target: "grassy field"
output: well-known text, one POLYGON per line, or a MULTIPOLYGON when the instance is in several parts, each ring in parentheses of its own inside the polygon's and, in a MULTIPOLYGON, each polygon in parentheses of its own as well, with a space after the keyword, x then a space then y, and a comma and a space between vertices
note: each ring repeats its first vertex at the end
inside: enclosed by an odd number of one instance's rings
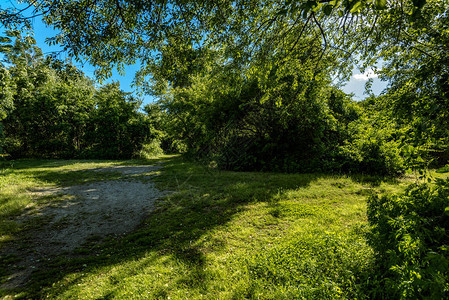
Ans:
MULTIPOLYGON (((58 256, 35 270, 26 286, 14 289, 0 289, 0 297, 10 298, 106 299, 295 299, 366 298, 365 290, 370 283, 370 267, 372 263, 372 251, 365 241, 366 223, 366 198, 371 193, 386 193, 399 191, 416 179, 411 176, 395 179, 353 175, 250 173, 225 172, 208 168, 174 157, 166 157, 151 161, 70 161, 48 160, 12 161, 0 168, 0 250, 20 241, 21 233, 38 224, 21 223, 16 220, 30 207, 38 208, 45 203, 61 200, 63 196, 43 197, 32 196, 28 191, 41 186, 66 186, 102 180, 116 179, 119 174, 86 172, 87 169, 116 165, 151 164, 162 160, 164 166, 153 179, 160 190, 170 191, 169 195, 159 201, 156 208, 135 231, 120 238, 111 238, 100 243, 93 241, 71 253, 58 256)), ((8 265, 20 258, 9 255, 0 257, 0 284, 9 277, 8 265)))

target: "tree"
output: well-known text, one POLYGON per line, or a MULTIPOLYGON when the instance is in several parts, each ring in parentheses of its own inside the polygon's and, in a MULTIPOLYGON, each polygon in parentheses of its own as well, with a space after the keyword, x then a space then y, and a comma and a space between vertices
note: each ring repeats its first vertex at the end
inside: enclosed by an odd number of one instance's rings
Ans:
POLYGON ((413 125, 413 144, 431 152, 433 157, 439 157, 444 163, 449 157, 449 66, 449 57, 448 53, 449 37, 447 30, 449 23, 449 3, 445 1, 426 1, 428 2, 421 10, 413 15, 405 14, 399 10, 392 11, 389 15, 379 19, 379 27, 383 32, 383 36, 375 40, 377 56, 385 61, 381 74, 384 78, 389 80, 390 84, 385 105, 391 109, 391 116, 413 125), (397 27, 397 30, 392 30, 391 24, 397 27))
MULTIPOLYGON (((35 45, 34 39, 30 36, 24 36, 18 31, 6 31, 7 37, 2 39, 2 53, 5 58, 5 63, 13 65, 6 70, 10 76, 14 88, 9 91, 9 105, 11 109, 14 105, 14 110, 20 111, 25 103, 31 101, 33 94, 40 85, 45 81, 48 74, 42 64, 43 60, 42 53, 35 45)), ((23 122, 17 121, 11 130, 24 132, 25 136, 22 140, 26 149, 28 144, 28 138, 32 133, 27 126, 33 126, 24 119, 23 122)), ((4 119, 5 130, 8 131, 8 119, 4 119)))
POLYGON ((66 63, 43 56, 41 50, 36 46, 33 38, 29 36, 23 36, 18 32, 7 32, 10 37, 7 43, 3 45, 5 49, 4 53, 9 66, 7 70, 11 75, 12 86, 11 91, 11 98, 14 105, 9 111, 8 116, 4 119, 5 137, 4 141, 6 150, 16 156, 73 156, 81 147, 81 142, 86 120, 94 107, 92 99, 94 88, 93 83, 71 65, 66 63))
POLYGON ((5 66, 0 66, 0 121, 6 117, 7 113, 7 111, 11 109, 13 107, 12 102, 13 97, 12 96, 13 91, 14 87, 13 81, 11 77, 11 75, 7 68, 3 67, 5 66))
MULTIPOLYGON (((266 46, 283 42, 291 33, 299 39, 308 32, 314 32, 316 40, 322 45, 318 55, 337 49, 340 56, 345 57, 366 41, 371 35, 355 34, 355 29, 362 26, 374 29, 377 17, 403 6, 411 7, 412 12, 418 11, 427 2, 423 0, 388 1, 384 0, 311 0, 278 2, 274 0, 204 1, 155 1, 103 0, 99 1, 87 0, 64 2, 52 0, 30 1, 39 11, 44 12, 46 22, 60 30, 61 34, 55 37, 50 41, 61 44, 73 56, 87 58, 91 64, 99 67, 98 75, 107 76, 114 65, 118 67, 140 60, 144 70, 154 72, 149 66, 156 60, 168 43, 186 41, 195 49, 213 45, 226 48, 229 55, 235 59, 247 59, 262 52, 266 46), (357 41, 348 49, 342 47, 348 45, 347 41, 357 41), (339 28, 341 34, 335 34, 339 28), (269 38, 266 33, 273 33, 269 38)), ((296 47, 294 41, 284 48, 296 47)))
POLYGON ((143 144, 148 143, 152 140, 158 137, 156 132, 147 116, 138 111, 141 104, 141 101, 131 96, 130 93, 126 93, 121 90, 118 83, 113 83, 104 85, 96 91, 94 96, 95 106, 95 110, 91 113, 90 118, 87 122, 86 135, 85 139, 87 144, 82 154, 84 156, 98 158, 129 158, 136 154, 141 148, 143 144))
MULTIPOLYGON (((1 121, 7 116, 7 112, 12 108, 12 92, 14 88, 12 79, 8 69, 0 65, 0 141, 3 136, 3 127, 1 121)), ((0 155, 3 151, 1 143, 0 142, 0 155)))
MULTIPOLYGON (((33 2, 29 6, 23 9, 19 10, 13 7, 3 8, 0 5, 0 28, 3 27, 9 30, 13 30, 22 29, 27 28, 25 29, 30 29, 31 25, 29 20, 35 16, 28 17, 25 17, 23 14, 25 11, 33 7, 33 2)), ((36 16, 37 11, 33 11, 36 16)))

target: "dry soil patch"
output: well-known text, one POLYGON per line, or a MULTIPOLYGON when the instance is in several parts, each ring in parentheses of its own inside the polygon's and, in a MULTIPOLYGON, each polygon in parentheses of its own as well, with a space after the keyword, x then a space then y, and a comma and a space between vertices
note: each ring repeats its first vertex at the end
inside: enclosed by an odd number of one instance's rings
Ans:
POLYGON ((66 199, 45 207, 35 208, 30 217, 30 212, 22 217, 22 222, 29 222, 31 218, 39 218, 46 221, 36 229, 30 229, 22 240, 27 246, 18 248, 13 247, 8 250, 21 257, 22 260, 11 267, 18 269, 10 277, 9 281, 1 287, 6 288, 13 288, 25 284, 32 271, 39 267, 40 263, 63 253, 69 253, 93 238, 99 241, 108 236, 119 236, 130 232, 138 226, 142 220, 152 209, 156 200, 165 194, 154 187, 150 173, 158 170, 161 166, 118 166, 113 167, 90 169, 84 171, 101 172, 120 172, 123 176, 118 180, 100 181, 76 186, 44 188, 32 191, 33 197, 39 197, 55 195, 71 195, 66 199))

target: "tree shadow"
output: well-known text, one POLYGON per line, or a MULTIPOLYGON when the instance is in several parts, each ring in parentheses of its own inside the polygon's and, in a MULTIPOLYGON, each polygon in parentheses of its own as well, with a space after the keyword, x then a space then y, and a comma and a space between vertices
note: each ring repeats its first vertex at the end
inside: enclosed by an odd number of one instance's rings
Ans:
POLYGON ((156 157, 152 159, 140 159, 122 160, 100 159, 71 159, 67 160, 63 159, 21 159, 5 161, 0 161, 5 163, 2 166, 0 163, 0 168, 6 169, 7 168, 12 168, 16 170, 21 170, 33 168, 57 168, 70 166, 77 165, 85 163, 112 163, 117 166, 134 165, 147 165, 160 164, 169 161, 178 155, 168 155, 166 156, 156 157))
POLYGON ((375 175, 367 174, 350 174, 348 177, 353 181, 364 185, 368 185, 372 187, 378 187, 383 183, 396 184, 400 183, 398 177, 390 176, 375 175))
MULTIPOLYGON (((137 166, 141 167, 150 166, 155 166, 154 170, 148 170, 148 172, 157 171, 158 167, 175 157, 173 156, 144 160, 105 160, 39 160, 25 159, 12 161, 10 167, 1 169, 3 175, 7 175, 13 172, 23 172, 27 175, 47 183, 58 186, 65 186, 79 184, 83 184, 95 181, 104 180, 117 180, 123 178, 124 173, 122 169, 128 166, 137 166), (84 163, 89 164, 93 163, 98 164, 110 164, 112 161, 112 166, 108 167, 83 168, 78 170, 72 170, 66 167, 77 166, 84 163), (53 169, 64 167, 62 170, 55 170, 53 169), (101 171, 109 168, 106 173, 101 171), (116 168, 115 170, 111 168, 116 168)), ((134 175, 140 176, 141 172, 134 175)), ((132 175, 134 174, 124 174, 127 175, 132 175)))
MULTIPOLYGON (((60 253, 50 259, 42 258, 38 267, 32 272, 26 285, 17 287, 11 291, 19 292, 22 298, 41 298, 46 296, 47 289, 70 274, 77 273, 76 277, 62 287, 67 290, 67 286, 78 284, 85 274, 103 267, 120 264, 145 257, 148 252, 168 253, 176 259, 189 267, 189 271, 176 283, 189 286, 193 289, 207 289, 206 276, 207 252, 201 238, 208 232, 231 221, 236 213, 241 212, 244 206, 252 202, 270 202, 280 191, 306 187, 315 180, 334 175, 312 174, 293 174, 222 172, 190 163, 175 156, 164 160, 164 167, 161 175, 153 178, 161 190, 171 191, 132 233, 120 236, 111 235, 106 239, 88 242, 78 249, 69 253, 60 253)), ((49 171, 38 175, 43 180, 61 185, 67 184, 71 180, 64 180, 65 176, 89 177, 92 172, 74 171, 70 173, 49 171)), ((110 180, 120 178, 120 174, 111 173, 110 180)), ((220 249, 220 243, 214 243, 214 249, 220 249)), ((106 299, 113 297, 113 293, 102 297, 106 299)), ((52 166, 51 161, 43 164, 52 166)), ((88 180, 96 180, 94 176, 88 180)), ((40 166, 39 162, 33 165, 40 166)))

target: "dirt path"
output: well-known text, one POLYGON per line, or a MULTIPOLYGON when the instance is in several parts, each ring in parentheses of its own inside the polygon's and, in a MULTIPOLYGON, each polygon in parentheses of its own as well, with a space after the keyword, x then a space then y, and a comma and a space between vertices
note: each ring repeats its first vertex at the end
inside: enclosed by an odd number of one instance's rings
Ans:
POLYGON ((22 260, 11 266, 14 270, 8 281, 1 288, 13 288, 25 285, 31 273, 38 268, 41 262, 49 260, 56 255, 71 252, 91 239, 100 241, 107 236, 119 236, 131 232, 153 208, 155 200, 163 196, 162 192, 156 189, 150 175, 146 174, 159 170, 160 166, 119 166, 86 170, 94 172, 120 172, 122 176, 119 180, 100 181, 87 184, 67 187, 40 189, 32 191, 33 197, 60 195, 67 199, 45 207, 37 208, 32 213, 33 217, 29 214, 22 216, 22 221, 30 223, 30 218, 37 218, 45 221, 36 229, 31 229, 19 239, 23 245, 16 245, 8 249, 9 252, 21 257, 22 260))

